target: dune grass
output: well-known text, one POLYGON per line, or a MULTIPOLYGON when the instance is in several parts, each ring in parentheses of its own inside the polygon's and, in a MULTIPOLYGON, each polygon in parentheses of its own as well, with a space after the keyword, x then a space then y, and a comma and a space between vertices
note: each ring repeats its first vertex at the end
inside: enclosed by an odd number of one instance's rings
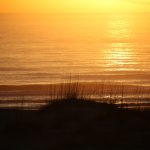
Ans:
POLYGON ((150 118, 149 120, 150 111, 128 110, 129 109, 118 108, 115 104, 117 99, 119 99, 122 105, 126 97, 132 90, 137 92, 135 87, 131 87, 123 85, 111 85, 104 83, 92 83, 87 86, 85 84, 76 82, 71 82, 62 84, 49 86, 48 93, 47 105, 38 110, 23 110, 25 97, 20 97, 17 99, 21 101, 20 109, 0 109, 0 133, 1 149, 4 150, 12 149, 19 150, 56 150, 95 150, 103 149, 108 150, 112 149, 119 150, 124 150, 128 149, 137 150, 146 150, 150 148, 149 142, 150 132, 150 118))
POLYGON ((69 82, 63 83, 58 86, 59 85, 54 85, 50 86, 49 91, 49 95, 48 104, 51 104, 54 100, 58 102, 59 101, 64 100, 69 101, 80 100, 85 101, 83 100, 94 101, 101 103, 114 104, 115 104, 119 106, 120 107, 128 107, 128 106, 130 103, 133 107, 135 104, 136 108, 140 109, 143 108, 142 105, 146 106, 146 103, 148 107, 149 105, 148 101, 150 101, 150 88, 148 87, 136 86, 130 85, 126 85, 122 83, 118 84, 110 82, 102 82, 96 83, 98 82, 93 83, 89 83, 87 84, 80 82, 73 82, 70 80, 69 82), (147 101, 147 103, 144 102, 147 101), (140 106, 141 104, 141 108, 140 106))
POLYGON ((150 99, 150 88, 148 87, 139 86, 131 85, 126 85, 121 83, 107 82, 106 81, 100 82, 93 82, 89 83, 77 82, 79 81, 74 82, 70 79, 69 81, 59 84, 53 84, 37 86, 29 86, 29 87, 30 92, 25 90, 28 89, 28 87, 23 88, 23 87, 17 87, 14 89, 18 90, 21 88, 20 96, 15 96, 18 97, 14 100, 1 100, 0 102, 1 106, 3 104, 16 104, 16 108, 21 109, 25 108, 26 109, 30 109, 32 104, 33 106, 35 103, 35 108, 37 107, 38 108, 44 104, 49 104, 53 102, 51 101, 66 100, 70 100, 68 101, 77 100, 91 100, 102 103, 115 104, 116 104, 120 107, 128 107, 128 104, 137 105, 138 107, 136 108, 140 108, 140 104, 142 107, 142 105, 146 106, 146 104, 149 105, 150 99), (26 98, 28 93, 31 94, 33 89, 34 93, 34 94, 37 93, 37 96, 40 92, 43 97, 42 101, 37 99, 35 100, 28 99, 26 98), (39 104, 39 107, 36 106, 36 104, 39 104), (25 94, 27 95, 22 95, 25 94))

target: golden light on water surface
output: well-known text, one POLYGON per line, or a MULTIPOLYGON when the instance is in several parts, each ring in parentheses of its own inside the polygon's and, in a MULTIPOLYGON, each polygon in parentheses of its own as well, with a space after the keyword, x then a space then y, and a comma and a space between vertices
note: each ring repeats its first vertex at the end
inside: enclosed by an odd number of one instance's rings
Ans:
POLYGON ((108 68, 112 65, 112 69, 119 70, 132 70, 132 65, 137 63, 133 56, 134 56, 134 49, 133 45, 129 42, 130 40, 131 34, 130 29, 131 31, 131 26, 130 28, 131 23, 129 19, 128 20, 125 18, 120 18, 120 16, 115 16, 110 22, 108 26, 108 35, 109 35, 111 40, 109 46, 108 45, 106 49, 105 47, 104 54, 105 64, 108 68))
POLYGON ((110 49, 108 49, 105 53, 105 58, 109 66, 109 64, 110 64, 115 67, 115 66, 120 65, 126 65, 132 63, 129 61, 131 61, 133 53, 131 48, 129 48, 129 46, 125 43, 114 43, 110 45, 110 49))

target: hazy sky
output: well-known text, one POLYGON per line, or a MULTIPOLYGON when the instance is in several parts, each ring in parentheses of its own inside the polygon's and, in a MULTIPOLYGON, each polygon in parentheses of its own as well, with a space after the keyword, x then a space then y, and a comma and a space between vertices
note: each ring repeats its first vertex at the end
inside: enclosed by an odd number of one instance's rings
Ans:
POLYGON ((150 12, 150 0, 0 0, 0 13, 13 13, 20 12, 27 13, 34 12, 41 13, 39 12, 58 13, 80 13, 102 12, 150 12))

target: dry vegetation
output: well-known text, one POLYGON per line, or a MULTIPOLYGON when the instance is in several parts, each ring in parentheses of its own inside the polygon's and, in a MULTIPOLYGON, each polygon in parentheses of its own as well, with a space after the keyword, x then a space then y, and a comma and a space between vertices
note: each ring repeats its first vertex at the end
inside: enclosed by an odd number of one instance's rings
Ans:
POLYGON ((13 103, 14 105, 20 109, 24 108, 29 109, 35 105, 36 108, 38 103, 39 107, 44 105, 45 104, 50 103, 55 100, 62 100, 67 99, 72 100, 76 99, 83 100, 91 100, 102 103, 116 104, 120 107, 132 107, 141 108, 145 107, 150 108, 150 87, 139 86, 120 84, 109 82, 90 83, 74 82, 70 80, 69 82, 59 84, 39 85, 22 86, 14 87, 5 87, 5 90, 8 90, 6 93, 9 93, 9 89, 10 91, 15 88, 15 90, 11 92, 16 94, 14 99, 12 100, 7 99, 3 100, 0 100, 0 105, 5 105, 10 104, 11 107, 13 103), (42 96, 43 98, 42 100, 37 98, 37 99, 32 100, 32 96, 42 96), (30 99, 26 97, 31 96, 31 99, 30 99), (15 92, 18 91, 18 93, 15 92))
POLYGON ((149 117, 150 115, 150 111, 131 110, 120 108, 113 104, 118 99, 123 103, 127 95, 131 90, 138 94, 140 90, 134 87, 130 87, 122 85, 110 85, 105 83, 101 84, 95 83, 88 86, 79 82, 74 83, 70 82, 59 85, 54 85, 48 86, 48 100, 47 105, 36 111, 30 110, 23 110, 25 98, 22 96, 17 99, 21 101, 20 110, 16 109, 0 109, 0 117, 1 121, 0 128, 0 133, 1 149, 4 150, 12 149, 17 150, 51 150, 67 150, 65 149, 74 150, 96 150, 103 149, 108 150, 113 149, 118 150, 129 149, 142 150, 149 149, 150 125, 149 127, 150 121, 149 117))

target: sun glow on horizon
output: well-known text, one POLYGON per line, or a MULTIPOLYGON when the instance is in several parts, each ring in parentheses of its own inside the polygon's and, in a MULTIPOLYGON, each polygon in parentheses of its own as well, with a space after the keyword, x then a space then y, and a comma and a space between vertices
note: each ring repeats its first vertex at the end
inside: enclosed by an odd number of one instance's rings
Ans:
POLYGON ((137 12, 150 11, 150 0, 145 1, 139 0, 54 0, 56 1, 50 0, 4 0, 0 0, 0 12, 4 12, 2 13, 9 12, 23 12, 27 13, 34 12, 40 12, 59 13, 80 13, 84 12, 88 13, 97 12, 137 12))

